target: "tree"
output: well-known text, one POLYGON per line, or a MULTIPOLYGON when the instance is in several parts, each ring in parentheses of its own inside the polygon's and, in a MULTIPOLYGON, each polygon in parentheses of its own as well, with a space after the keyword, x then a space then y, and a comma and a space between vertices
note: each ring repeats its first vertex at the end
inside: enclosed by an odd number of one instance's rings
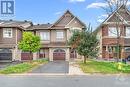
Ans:
POLYGON ((98 40, 97 39, 96 34, 93 34, 91 29, 89 25, 89 27, 83 31, 74 31, 72 36, 69 40, 69 45, 70 45, 76 49, 78 53, 79 54, 83 56, 84 56, 84 63, 86 63, 86 59, 89 57, 96 57, 98 52, 98 47, 97 49, 98 44, 98 40))
POLYGON ((114 22, 116 29, 116 33, 111 31, 110 29, 109 31, 117 36, 116 40, 117 38, 115 49, 116 49, 115 53, 116 51, 117 55, 116 61, 118 62, 121 57, 122 48, 124 47, 123 44, 120 44, 122 33, 123 35, 123 29, 119 29, 121 28, 121 25, 125 24, 125 19, 121 18, 120 19, 120 15, 123 13, 120 11, 119 12, 119 8, 122 7, 127 8, 127 4, 128 0, 104 0, 107 5, 106 7, 100 7, 102 8, 106 11, 107 15, 110 15, 114 13, 116 16, 114 19, 115 20, 115 24, 114 22))
POLYGON ((30 54, 30 60, 32 58, 31 54, 34 52, 37 52, 40 48, 40 37, 39 36, 35 36, 32 32, 23 32, 23 38, 18 44, 19 49, 23 50, 21 51, 29 52, 30 54))

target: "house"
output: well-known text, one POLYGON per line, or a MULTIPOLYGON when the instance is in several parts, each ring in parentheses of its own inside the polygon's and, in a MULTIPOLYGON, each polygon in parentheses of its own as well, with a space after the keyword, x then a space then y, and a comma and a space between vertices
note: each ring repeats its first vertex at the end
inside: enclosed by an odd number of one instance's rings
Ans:
POLYGON ((99 46, 100 48, 99 53, 99 57, 102 58, 108 59, 111 58, 115 58, 117 55, 117 42, 119 42, 120 46, 122 47, 121 51, 120 58, 126 58, 129 54, 130 56, 130 13, 128 9, 124 6, 120 6, 117 10, 110 15, 109 16, 95 31, 96 33, 97 31, 97 37, 99 40, 99 46), (118 40, 117 37, 117 28, 120 33, 120 37, 119 41, 116 40, 118 40), (120 20, 117 22, 116 19, 120 20), (119 26, 118 28, 116 27, 119 26), (118 23, 118 25, 116 24, 118 23))
POLYGON ((9 61, 14 60, 12 61, 17 60, 19 60, 21 52, 20 54, 20 51, 18 49, 18 43, 22 38, 22 31, 26 28, 30 26, 31 26, 32 23, 28 21, 19 21, 7 20, 9 21, 5 20, 0 20, 0 60, 7 60, 9 61))
POLYGON ((78 55, 76 51, 76 50, 70 48, 72 47, 68 46, 67 42, 71 36, 72 34, 72 30, 76 29, 79 30, 86 28, 85 24, 81 21, 68 10, 54 23, 52 24, 46 23, 48 24, 43 24, 33 25, 32 22, 26 21, 21 21, 23 22, 17 21, 11 21, 13 20, 7 21, 1 21, 0 24, 0 45, 0 60, 10 60, 14 61, 19 60, 19 61, 24 60, 34 60, 40 58, 49 58, 50 61, 57 60, 64 60, 69 61, 71 57, 72 58, 80 58, 83 56, 78 55), (34 33, 34 34, 39 36, 41 40, 41 47, 39 51, 35 53, 31 54, 33 55, 33 59, 29 59, 29 53, 27 52, 22 52, 22 51, 18 49, 18 42, 22 39, 22 35, 23 31, 29 31, 34 33))

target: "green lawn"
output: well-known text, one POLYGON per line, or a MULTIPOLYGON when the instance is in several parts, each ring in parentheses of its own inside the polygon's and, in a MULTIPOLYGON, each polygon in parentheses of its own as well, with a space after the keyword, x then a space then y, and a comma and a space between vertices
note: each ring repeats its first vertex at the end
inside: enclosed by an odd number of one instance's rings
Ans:
POLYGON ((84 71, 82 72, 89 73, 96 73, 109 74, 113 74, 122 73, 120 72, 125 73, 130 73, 130 65, 124 64, 122 64, 122 67, 124 67, 120 70, 118 69, 119 65, 118 63, 110 62, 105 62, 91 61, 87 61, 87 63, 85 64, 81 62, 79 62, 80 68, 84 71))
POLYGON ((30 71, 34 68, 38 67, 39 65, 44 64, 48 62, 48 60, 42 59, 38 60, 37 60, 26 62, 12 66, 6 67, 5 69, 1 70, 0 69, 0 74, 10 74, 21 73, 25 73, 30 71))

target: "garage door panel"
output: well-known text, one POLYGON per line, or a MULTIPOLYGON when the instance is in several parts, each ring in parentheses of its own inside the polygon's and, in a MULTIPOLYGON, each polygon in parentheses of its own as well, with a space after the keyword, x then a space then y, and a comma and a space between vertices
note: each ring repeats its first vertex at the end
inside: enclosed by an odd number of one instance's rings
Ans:
POLYGON ((65 60, 65 55, 66 55, 64 50, 58 49, 59 50, 55 50, 53 54, 53 60, 65 60))
POLYGON ((0 60, 12 60, 12 51, 9 49, 0 49, 0 60))

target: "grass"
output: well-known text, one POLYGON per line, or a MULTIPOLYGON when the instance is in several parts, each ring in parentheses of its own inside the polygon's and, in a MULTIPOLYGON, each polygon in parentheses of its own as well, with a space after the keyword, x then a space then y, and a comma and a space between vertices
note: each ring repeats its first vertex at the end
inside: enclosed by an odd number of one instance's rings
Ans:
POLYGON ((11 74, 20 73, 24 73, 28 72, 42 64, 44 64, 48 62, 48 60, 42 59, 38 59, 40 60, 35 60, 27 62, 26 62, 12 66, 9 66, 2 70, 0 70, 0 73, 3 74, 11 74))
POLYGON ((130 65, 124 64, 122 64, 122 68, 123 66, 122 70, 119 70, 118 67, 118 63, 110 62, 105 62, 91 61, 87 61, 87 63, 85 64, 81 62, 79 62, 80 68, 84 71, 82 72, 89 73, 98 73, 107 74, 111 74, 126 73, 130 73, 130 65))

